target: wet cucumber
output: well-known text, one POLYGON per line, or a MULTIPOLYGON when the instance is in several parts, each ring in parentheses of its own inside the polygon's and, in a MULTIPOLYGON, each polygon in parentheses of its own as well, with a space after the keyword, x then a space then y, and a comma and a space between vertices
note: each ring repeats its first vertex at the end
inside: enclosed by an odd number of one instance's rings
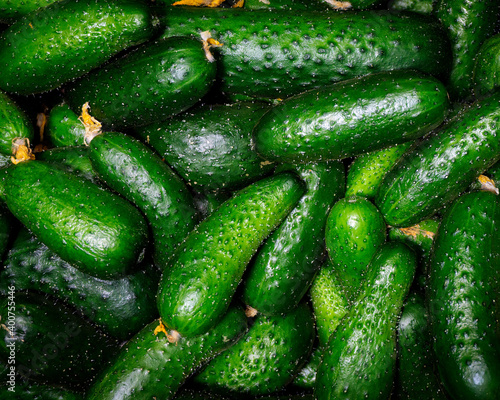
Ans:
POLYGON ((473 71, 474 87, 474 93, 476 97, 480 97, 492 92, 500 87, 500 33, 484 41, 478 51, 473 71))
POLYGON ((17 138, 26 138, 32 142, 34 138, 34 130, 31 122, 23 110, 6 94, 0 91, 0 153, 3 155, 11 156, 13 140, 17 138))
POLYGON ((498 308, 500 277, 498 267, 500 263, 500 197, 492 193, 483 191, 466 194, 460 197, 449 206, 436 235, 430 267, 427 297, 434 341, 434 349, 437 359, 439 372, 444 386, 455 400, 490 400, 497 399, 500 392, 500 356, 498 344, 498 308))
POLYGON ((154 32, 152 20, 148 6, 140 1, 120 0, 116 1, 106 0, 63 0, 51 4, 19 19, 0 34, 0 67, 2 71, 0 78, 0 89, 25 95, 33 93, 48 91, 85 74, 103 63, 122 50, 150 39, 154 32))
POLYGON ((162 277, 159 287, 157 301, 161 319, 168 328, 177 331, 181 336, 190 337, 204 333, 219 320, 227 308, 250 260, 266 237, 282 222, 304 193, 305 189, 301 181, 292 173, 282 173, 259 181, 236 193, 191 232, 179 248, 162 277))
POLYGON ((55 2, 57 0, 0 0, 0 22, 4 22, 10 24, 21 17, 34 11, 39 8, 44 7, 50 4, 55 2))
POLYGON ((304 163, 304 162, 345 158, 411 141, 424 135, 443 121, 448 111, 449 103, 444 85, 434 78, 424 76, 414 71, 394 71, 365 76, 306 92, 285 100, 267 112, 260 120, 254 130, 255 149, 265 160, 274 161, 304 163))
POLYGON ((292 382, 292 386, 303 389, 313 390, 315 385, 317 370, 321 360, 322 355, 321 348, 316 347, 312 352, 308 361, 301 369, 292 382))
POLYGON ((48 140, 53 147, 80 146, 84 146, 85 127, 79 119, 79 115, 72 111, 66 103, 55 105, 49 112, 47 124, 45 130, 45 134, 48 140))

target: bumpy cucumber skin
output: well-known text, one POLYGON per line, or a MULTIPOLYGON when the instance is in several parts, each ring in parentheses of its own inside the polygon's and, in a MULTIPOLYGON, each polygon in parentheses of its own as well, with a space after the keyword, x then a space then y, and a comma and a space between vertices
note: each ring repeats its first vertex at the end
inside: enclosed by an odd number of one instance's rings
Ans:
POLYGON ((273 161, 303 163, 309 161, 314 161, 345 158, 407 142, 420 137, 439 125, 445 118, 449 105, 447 94, 443 84, 431 77, 425 77, 413 71, 395 71, 371 75, 342 82, 319 89, 308 91, 300 95, 287 99, 264 114, 254 129, 255 150, 266 160, 273 161))
POLYGON ((121 276, 131 270, 136 264, 148 240, 147 224, 138 210, 125 200, 110 192, 102 189, 89 181, 42 161, 23 162, 9 167, 4 184, 6 204, 13 215, 17 218, 53 251, 66 261, 76 266, 86 273, 105 279, 121 276))
POLYGON ((84 144, 85 127, 79 119, 77 114, 70 109, 69 105, 64 103, 56 105, 52 108, 48 116, 48 121, 44 133, 53 147, 79 146, 83 146, 84 144))
POLYGON ((474 93, 476 97, 480 97, 492 92, 500 87, 500 33, 484 41, 477 54, 473 72, 474 86, 474 93))
POLYGON ((0 91, 0 153, 8 156, 12 155, 12 141, 16 138, 26 138, 32 142, 34 138, 34 130, 31 122, 23 110, 6 94, 0 91))
POLYGON ((499 123, 500 117, 500 92, 479 101, 459 114, 441 130, 427 137, 411 151, 404 154, 390 171, 386 174, 375 199, 375 203, 385 218, 389 225, 397 227, 408 227, 430 217, 437 211, 456 198, 483 172, 500 159, 499 123))
POLYGON ((158 308, 163 322, 170 328, 187 337, 202 334, 215 324, 227 308, 249 262, 265 238, 282 222, 304 193, 305 189, 301 181, 293 174, 283 173, 258 181, 235 194, 192 231, 177 250, 170 264, 164 272, 160 284, 157 298, 158 308))
POLYGON ((342 321, 333 335, 324 351, 322 361, 319 367, 316 381, 315 394, 317 400, 332 400, 369 398, 386 399, 390 397, 396 365, 396 326, 404 300, 408 293, 416 266, 415 254, 403 243, 386 243, 373 259, 371 268, 372 274, 367 290, 342 321))
POLYGON ((242 296, 245 303, 253 308, 266 315, 275 315, 289 312, 297 306, 308 289, 315 275, 321 264, 325 250, 324 240, 326 219, 333 204, 344 195, 345 187, 345 178, 344 165, 340 162, 328 162, 302 165, 293 168, 306 184, 307 191, 283 222, 269 237, 255 256, 244 278, 242 296))
POLYGON ((313 316, 309 306, 302 304, 294 310, 282 316, 267 317, 259 314, 246 334, 239 342, 212 360, 194 379, 197 382, 219 390, 256 395, 272 393, 279 390, 290 382, 306 361, 311 351, 315 336, 313 316))
POLYGON ((264 162, 252 148, 251 139, 251 132, 258 120, 269 107, 260 103, 241 102, 231 105, 201 106, 161 123, 151 125, 135 130, 136 135, 156 150, 167 163, 193 187, 213 190, 222 189, 237 189, 249 184, 270 173, 274 166, 264 162))
POLYGON ((386 226, 383 216, 371 202, 364 197, 355 197, 340 199, 332 208, 327 218, 325 237, 327 251, 346 296, 352 301, 356 299, 366 279, 367 269, 372 259, 386 239, 386 226))
POLYGON ((242 309, 231 308, 221 321, 212 329, 203 335, 193 338, 180 338, 177 343, 170 343, 164 333, 160 331, 156 336, 154 330, 160 324, 156 320, 145 327, 123 347, 113 363, 106 369, 100 378, 90 390, 86 398, 88 400, 109 400, 113 399, 148 400, 154 398, 166 400, 173 398, 176 392, 188 377, 214 357, 231 346, 243 335, 247 328, 247 322, 242 309))
POLYGON ((462 196, 451 205, 444 216, 436 236, 430 269, 427 301, 429 305, 435 354, 437 358, 439 372, 444 386, 455 400, 497 399, 500 392, 500 355, 498 345, 496 310, 498 300, 500 253, 500 198, 491 192, 474 192, 462 196))
POLYGON ((103 63, 122 50, 150 39, 154 32, 149 9, 145 3, 125 0, 114 1, 106 0, 62 0, 21 18, 0 34, 0 67, 2 71, 0 78, 0 89, 24 95, 51 90, 90 71, 103 63))
POLYGON ((361 196, 370 200, 374 199, 383 178, 388 171, 412 144, 412 142, 409 142, 358 156, 350 165, 347 176, 346 191, 345 197, 357 196, 361 196))
POLYGON ((19 18, 36 10, 39 8, 44 7, 50 4, 55 2, 57 0, 25 0, 21 1, 3 0, 0 3, 0 22, 5 23, 11 24, 19 18))
POLYGON ((448 89, 451 97, 456 100, 465 99, 472 96, 473 86, 473 71, 476 58, 481 45, 493 32, 500 14, 497 0, 485 0, 481 1, 467 0, 438 0, 435 13, 446 29, 452 45, 452 65, 448 85, 448 89))
POLYGON ((215 80, 216 64, 208 61, 201 44, 198 40, 177 37, 145 44, 111 63, 86 75, 68 87, 65 96, 73 111, 78 112, 85 102, 89 102, 92 109, 92 115, 105 125, 117 129, 121 129, 154 123, 176 115, 197 103, 208 91, 215 80))
POLYGON ((105 183, 139 208, 143 212, 150 224, 151 228, 154 250, 154 260, 159 269, 164 269, 175 249, 193 228, 197 222, 197 212, 195 208, 193 198, 185 184, 166 163, 148 147, 138 140, 124 134, 115 132, 107 132, 93 138, 90 144, 89 158, 95 171, 105 183))
POLYGON ((300 93, 305 90, 364 75, 396 69, 416 69, 426 73, 439 75, 448 72, 450 57, 450 47, 445 32, 435 19, 415 14, 407 14, 384 11, 366 11, 347 13, 325 13, 276 10, 196 9, 174 7, 166 16, 163 24, 166 28, 163 37, 190 35, 199 38, 200 32, 208 30, 224 46, 212 49, 217 59, 221 90, 225 92, 276 98, 281 98, 300 93))
POLYGON ((99 279, 80 271, 64 261, 25 229, 21 229, 5 258, 3 270, 0 274, 0 293, 7 295, 9 286, 14 286, 18 291, 29 290, 34 290, 54 296, 75 308, 104 331, 121 340, 127 339, 137 332, 146 324, 157 318, 158 314, 155 303, 155 291, 161 275, 154 266, 142 262, 138 271, 119 279, 109 280, 99 279))

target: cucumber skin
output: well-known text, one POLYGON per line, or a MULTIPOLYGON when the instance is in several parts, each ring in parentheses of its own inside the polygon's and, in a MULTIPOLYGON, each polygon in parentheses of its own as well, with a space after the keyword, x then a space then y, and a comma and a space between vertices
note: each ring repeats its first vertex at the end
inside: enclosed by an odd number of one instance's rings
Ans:
POLYGON ((303 93, 297 96, 287 99, 264 114, 254 129, 254 142, 256 150, 265 160, 298 163, 345 158, 411 141, 422 136, 440 124, 446 116, 449 106, 447 95, 444 85, 432 77, 425 77, 415 72, 407 71, 393 71, 361 77, 303 93))
POLYGON ((199 101, 208 91, 215 80, 216 64, 209 62, 199 41, 188 38, 177 37, 146 44, 133 50, 115 61, 91 72, 68 86, 64 96, 73 110, 78 113, 85 102, 90 102, 93 116, 106 126, 116 129, 122 129, 154 123, 171 117, 184 111, 199 101))
POLYGON ((174 7, 165 17, 162 25, 166 27, 162 37, 189 35, 199 38, 199 32, 209 30, 214 38, 225 45, 212 49, 218 64, 218 74, 223 92, 275 98, 282 98, 336 82, 378 72, 400 69, 414 69, 437 76, 448 73, 450 59, 450 45, 444 31, 436 19, 414 14, 379 11, 366 11, 343 13, 300 12, 281 10, 195 9, 174 7))
POLYGON ((5 200, 10 211, 17 218, 53 251, 66 261, 92 275, 105 279, 122 276, 135 266, 147 242, 148 237, 147 224, 139 211, 122 198, 68 172, 44 162, 35 160, 23 162, 9 167, 5 181, 5 200))
POLYGON ((124 0, 113 1, 105 0, 62 0, 21 18, 0 34, 0 67, 3 72, 0 76, 0 89, 25 95, 54 89, 62 84, 81 76, 100 65, 122 50, 150 39, 154 32, 150 12, 146 4, 124 0), (107 22, 108 29, 103 27, 103 21, 107 22))
POLYGON ((0 153, 4 155, 11 156, 12 154, 12 141, 16 138, 27 138, 32 143, 34 139, 34 129, 31 122, 23 110, 6 94, 0 91, 0 153))
POLYGON ((120 194, 141 210, 146 217, 150 224, 153 242, 154 260, 160 271, 166 266, 175 249, 194 227, 198 220, 193 198, 185 184, 166 163, 143 143, 138 140, 124 134, 115 132, 107 132, 93 138, 90 143, 89 157, 93 167, 103 182, 120 194))
POLYGON ((497 266, 500 265, 500 245, 498 239, 500 235, 500 204, 499 197, 489 192, 474 192, 460 197, 449 207, 437 232, 431 262, 427 298, 434 341, 434 351, 437 357, 438 369, 444 386, 455 400, 497 399, 500 392, 500 355, 498 346, 497 321, 497 307, 500 279, 497 266))
POLYGON ((34 11, 39 8, 44 7, 50 4, 55 2, 57 0, 33 0, 25 1, 27 0, 20 1, 2 0, 0 3, 0 22, 4 23, 11 24, 21 17, 34 11))
POLYGON ((194 381, 215 390, 226 392, 250 394, 254 396, 276 392, 289 384, 310 355, 315 337, 314 320, 310 309, 306 304, 302 304, 295 309, 284 315, 268 317, 261 315, 256 316, 253 324, 239 342, 212 360, 198 375, 194 377, 194 381))
POLYGON ((159 282, 160 274, 154 266, 142 263, 137 271, 122 278, 111 280, 103 280, 84 273, 64 261, 24 228, 20 231, 5 258, 0 276, 0 294, 7 296, 9 286, 14 286, 17 291, 36 291, 51 295, 63 301, 77 310, 103 331, 121 340, 126 340, 159 315, 155 305, 155 288, 159 282))
POLYGON ((474 93, 476 97, 484 96, 489 94, 500 87, 500 32, 494 36, 484 41, 477 54, 473 72, 474 88, 474 93))
POLYGON ((45 129, 45 133, 49 141, 53 147, 82 146, 86 143, 84 143, 85 128, 81 121, 78 119, 79 115, 72 111, 66 103, 55 105, 50 111, 47 124, 45 129))
POLYGON ((407 152, 385 176, 374 201, 389 225, 396 227, 408 227, 430 217, 437 211, 455 199, 483 172, 500 159, 500 145, 498 129, 500 114, 500 92, 479 101, 459 114, 441 130, 428 136, 410 152, 407 152))
POLYGON ((307 185, 307 191, 283 222, 269 237, 255 256, 243 281, 242 298, 246 304, 266 315, 275 315, 289 312, 297 306, 310 286, 321 264, 324 255, 326 251, 324 242, 326 219, 333 204, 344 195, 345 187, 345 178, 344 165, 338 161, 327 163, 318 163, 292 167, 307 185))
POLYGON ((180 338, 176 344, 169 343, 164 333, 153 334, 159 322, 155 321, 145 327, 123 347, 113 363, 106 369, 87 395, 86 400, 149 400, 153 398, 167 400, 173 398, 176 392, 188 377, 214 357, 231 346, 243 335, 247 328, 247 322, 242 309, 230 308, 228 312, 220 322, 205 334, 194 338, 180 338))
POLYGON ((342 321, 324 349, 322 361, 319 367, 316 380, 315 395, 317 400, 334 399, 358 399, 363 398, 386 399, 390 397, 396 365, 396 331, 397 321, 405 298, 408 293, 416 266, 415 256, 409 248, 401 243, 386 243, 375 256, 370 267, 372 271, 366 291, 342 321))
POLYGON ((262 242, 284 219, 293 208, 304 193, 304 185, 293 174, 285 173, 260 180, 235 194, 192 231, 178 249, 164 273, 159 286, 157 301, 161 319, 165 325, 187 337, 202 334, 215 324, 227 308, 248 264, 262 242))

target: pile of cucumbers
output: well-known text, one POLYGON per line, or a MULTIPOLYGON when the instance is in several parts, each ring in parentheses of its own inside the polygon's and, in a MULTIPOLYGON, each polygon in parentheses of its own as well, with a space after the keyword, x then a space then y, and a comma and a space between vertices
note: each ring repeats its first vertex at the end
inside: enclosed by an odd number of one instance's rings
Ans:
POLYGON ((0 0, 0 399, 120 400, 275 399, 356 400, 499 400, 500 396, 500 8, 497 0, 351 0, 182 0, 176 3, 165 0, 0 0))

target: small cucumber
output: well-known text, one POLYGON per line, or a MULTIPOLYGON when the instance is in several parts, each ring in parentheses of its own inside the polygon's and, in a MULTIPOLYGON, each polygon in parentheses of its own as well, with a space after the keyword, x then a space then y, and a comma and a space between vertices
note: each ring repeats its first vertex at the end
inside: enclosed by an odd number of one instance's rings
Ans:
POLYGON ((144 249, 148 239, 147 224, 138 210, 125 200, 112 193, 101 188, 89 181, 48 163, 35 160, 9 166, 4 183, 6 205, 12 213, 17 218, 53 251, 63 259, 90 274, 104 279, 120 276, 130 271, 136 264, 144 249))
POLYGON ((396 331, 398 319, 405 299, 408 293, 416 267, 415 254, 403 243, 385 243, 374 258, 370 267, 371 274, 366 290, 344 318, 330 339, 323 353, 322 361, 319 367, 316 381, 315 394, 317 400, 333 400, 370 398, 377 399, 387 399, 390 395, 395 374, 396 360, 396 331))
POLYGON ((86 400, 143 400, 160 399, 165 400, 172 399, 179 388, 187 379, 191 375, 214 357, 234 344, 244 333, 247 328, 247 322, 243 310, 236 308, 230 308, 228 312, 220 322, 205 334, 194 338, 180 338, 175 344, 170 342, 164 332, 157 332, 159 321, 154 321, 145 327, 123 347, 113 363, 108 367, 87 394, 86 400))
POLYGON ((449 104, 445 88, 438 80, 410 71, 395 71, 366 76, 334 84, 287 99, 267 112, 260 120, 254 130, 255 149, 265 160, 300 163, 314 161, 345 158, 411 141, 424 135, 443 121, 447 113, 449 104))
POLYGON ((114 0, 61 0, 53 3, 21 18, 0 34, 0 89, 25 95, 51 90, 86 73, 100 65, 121 51, 150 39, 154 32, 151 14, 147 5, 142 1, 114 0))
POLYGON ((67 87, 64 96, 73 110, 78 113, 84 103, 88 102, 92 109, 93 116, 106 126, 121 129, 154 123, 176 115, 194 105, 207 93, 214 81, 216 65, 208 60, 200 42, 190 38, 177 37, 146 44, 137 48, 111 63, 91 72, 67 87))
POLYGON ((79 119, 79 115, 72 111, 67 103, 62 103, 53 107, 50 111, 45 131, 46 136, 53 147, 80 146, 84 146, 85 127, 79 119))
POLYGON ((266 237, 281 223, 297 203, 305 191, 304 184, 292 173, 282 173, 259 181, 237 192, 191 232, 179 248, 162 276, 157 299, 161 319, 169 329, 175 330, 182 336, 190 337, 204 333, 219 320, 227 308, 250 260, 266 237))
POLYGON ((426 137, 418 146, 403 155, 396 164, 385 176, 375 200, 377 206, 389 225, 397 227, 410 227, 429 217, 455 199, 482 173, 500 159, 499 123, 500 117, 500 92, 481 100, 459 114, 442 129, 426 137))
POLYGON ((431 259, 427 297, 439 373, 445 388, 455 400, 497 399, 500 392, 500 354, 498 344, 498 309, 500 279, 498 267, 500 263, 500 197, 492 193, 483 191, 466 194, 460 197, 448 207, 437 233, 431 259))
MULTIPOLYGON (((264 315, 275 315, 289 312, 297 306, 308 289, 321 264, 325 250, 325 225, 328 214, 333 204, 343 196, 345 188, 345 178, 344 165, 340 162, 334 162, 307 164, 295 167, 287 167, 295 171, 307 185, 307 191, 283 222, 267 239, 254 258, 243 280, 242 298, 245 303, 264 315)), ((288 169, 284 166, 279 171, 288 169)))
POLYGON ((221 391, 250 394, 255 396, 275 392, 285 387, 299 371, 307 359, 311 351, 315 336, 314 321, 310 308, 306 304, 302 304, 286 315, 267 317, 259 314, 243 338, 230 348, 209 362, 202 372, 193 378, 195 382, 203 384, 212 389, 216 388, 221 391))
POLYGON ((484 42, 479 49, 477 54, 473 72, 474 86, 474 92, 477 98, 491 93, 500 87, 500 33, 496 35, 484 41, 484 42))
POLYGON ((34 138, 34 129, 32 124, 25 112, 6 94, 0 91, 0 154, 10 156, 12 155, 12 150, 13 140, 17 138, 25 138, 33 142, 34 138))

